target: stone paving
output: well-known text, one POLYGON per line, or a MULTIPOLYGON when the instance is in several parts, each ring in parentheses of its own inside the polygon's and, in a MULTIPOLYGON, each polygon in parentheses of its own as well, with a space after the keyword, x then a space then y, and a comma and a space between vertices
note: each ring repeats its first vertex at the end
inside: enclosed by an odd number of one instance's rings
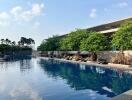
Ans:
POLYGON ((132 90, 131 90, 129 91, 128 91, 122 94, 111 99, 109 100, 132 100, 132 90))

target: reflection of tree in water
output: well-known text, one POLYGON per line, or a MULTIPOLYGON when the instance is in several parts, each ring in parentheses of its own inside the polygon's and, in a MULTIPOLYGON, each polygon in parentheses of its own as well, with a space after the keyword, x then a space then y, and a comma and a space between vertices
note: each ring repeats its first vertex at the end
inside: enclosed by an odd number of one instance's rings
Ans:
POLYGON ((6 62, 0 62, 0 71, 4 71, 8 70, 8 64, 10 63, 6 62))
POLYGON ((63 62, 61 62, 53 60, 45 60, 41 59, 40 62, 41 67, 46 71, 49 76, 55 78, 59 76, 60 77, 63 79, 65 79, 70 86, 70 87, 75 89, 76 90, 91 89, 98 92, 99 94, 106 95, 109 97, 114 97, 112 96, 118 95, 132 88, 132 75, 125 73, 120 74, 120 73, 115 70, 111 70, 106 68, 100 68, 93 66, 86 67, 82 69, 79 64, 75 64, 63 62))
POLYGON ((28 71, 33 67, 32 64, 31 60, 29 59, 25 59, 27 60, 20 60, 20 71, 23 72, 28 71))

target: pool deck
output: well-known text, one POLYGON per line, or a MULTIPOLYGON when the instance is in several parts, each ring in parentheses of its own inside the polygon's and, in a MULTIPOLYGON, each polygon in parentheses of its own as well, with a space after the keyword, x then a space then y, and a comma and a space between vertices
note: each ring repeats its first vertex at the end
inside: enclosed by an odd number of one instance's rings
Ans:
POLYGON ((109 100, 132 100, 132 90, 130 90, 126 92, 111 99, 109 100))
POLYGON ((113 69, 123 71, 128 71, 128 73, 132 74, 132 67, 130 67, 123 65, 117 64, 116 66, 111 64, 110 65, 108 64, 99 64, 96 62, 90 61, 86 62, 78 61, 70 60, 55 58, 42 57, 38 57, 42 59, 48 59, 46 60, 51 59, 62 61, 73 63, 83 64, 87 65, 91 65, 100 67, 113 69))

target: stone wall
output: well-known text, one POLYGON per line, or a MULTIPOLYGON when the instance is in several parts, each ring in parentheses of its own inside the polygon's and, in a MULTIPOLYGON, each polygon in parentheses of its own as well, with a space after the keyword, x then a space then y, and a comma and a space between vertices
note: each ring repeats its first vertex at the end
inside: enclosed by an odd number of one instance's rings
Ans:
POLYGON ((105 59, 109 62, 110 62, 111 58, 117 54, 115 53, 119 53, 118 52, 108 51, 102 51, 97 53, 98 57, 98 58, 105 59))
MULTIPOLYGON (((110 61, 112 57, 116 55, 116 54, 120 52, 118 51, 100 51, 102 52, 98 52, 98 58, 99 58, 107 59, 108 63, 110 61)), ((128 58, 132 58, 132 50, 128 51, 124 51, 125 56, 130 57, 128 58)))
POLYGON ((126 56, 132 58, 132 50, 128 51, 124 51, 125 55, 126 56))
MULTIPOLYGON (((100 58, 105 59, 109 62, 113 56, 114 56, 118 53, 120 52, 118 51, 101 51, 97 53, 98 58, 100 58)), ((44 56, 48 55, 46 56, 51 55, 60 55, 60 56, 64 54, 75 55, 79 52, 77 51, 49 51, 47 52, 41 52, 40 55, 44 56)), ((130 57, 128 58, 132 58, 132 50, 128 51, 124 51, 125 56, 130 57)), ((86 55, 86 56, 90 53, 86 51, 80 52, 81 55, 86 55)))

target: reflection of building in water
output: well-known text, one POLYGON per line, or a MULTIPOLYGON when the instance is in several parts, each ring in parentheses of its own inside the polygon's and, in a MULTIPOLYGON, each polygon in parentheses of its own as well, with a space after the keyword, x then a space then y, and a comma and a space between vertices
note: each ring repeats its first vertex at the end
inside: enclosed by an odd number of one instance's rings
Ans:
POLYGON ((20 63, 20 71, 23 72, 28 71, 33 67, 32 62, 31 60, 21 60, 20 63))
POLYGON ((105 72, 106 71, 102 69, 104 68, 96 67, 96 72, 100 74, 104 74, 105 72))
POLYGON ((109 88, 104 86, 104 87, 101 88, 109 92, 113 92, 112 89, 109 88))
POLYGON ((85 70, 86 66, 87 65, 81 64, 80 63, 80 68, 81 70, 85 70))

